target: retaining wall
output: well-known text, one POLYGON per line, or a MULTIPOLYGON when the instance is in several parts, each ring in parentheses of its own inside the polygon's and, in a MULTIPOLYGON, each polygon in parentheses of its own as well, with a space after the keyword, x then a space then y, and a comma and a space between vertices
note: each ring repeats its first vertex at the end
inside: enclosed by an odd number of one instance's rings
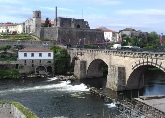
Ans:
POLYGON ((4 118, 25 118, 27 117, 14 106, 15 105, 9 104, 0 104, 0 108, 2 112, 0 112, 0 116, 4 118))

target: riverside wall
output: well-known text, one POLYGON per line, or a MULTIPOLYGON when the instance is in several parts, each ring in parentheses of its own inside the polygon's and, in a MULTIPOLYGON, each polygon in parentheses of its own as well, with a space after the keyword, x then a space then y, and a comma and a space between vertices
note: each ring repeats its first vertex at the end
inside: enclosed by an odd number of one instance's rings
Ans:
POLYGON ((27 117, 14 106, 15 105, 9 104, 0 104, 0 109, 1 113, 0 111, 0 117, 5 118, 25 118, 27 117))

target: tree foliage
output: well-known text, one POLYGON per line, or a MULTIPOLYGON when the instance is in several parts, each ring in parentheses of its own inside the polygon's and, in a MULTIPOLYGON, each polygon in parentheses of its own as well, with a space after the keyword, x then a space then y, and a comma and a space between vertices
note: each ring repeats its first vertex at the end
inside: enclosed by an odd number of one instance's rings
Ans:
MULTIPOLYGON (((122 34, 122 40, 121 45, 124 46, 129 46, 127 45, 134 46, 138 46, 144 48, 158 48, 160 44, 159 43, 159 38, 160 36, 155 32, 150 32, 152 33, 148 33, 147 37, 147 41, 143 41, 142 37, 141 36, 137 37, 133 36, 132 37, 128 37, 126 34, 122 34)), ((165 42, 163 42, 163 47, 165 47, 165 42)))
POLYGON ((55 74, 59 75, 60 74, 66 74, 68 70, 69 66, 69 55, 67 54, 67 50, 59 47, 60 46, 52 46, 51 49, 54 53, 54 60, 55 74))
POLYGON ((51 27, 51 20, 48 19, 50 18, 46 18, 45 23, 41 26, 44 27, 51 27))
POLYGON ((0 47, 0 50, 3 50, 5 52, 11 48, 11 45, 8 45, 0 47))

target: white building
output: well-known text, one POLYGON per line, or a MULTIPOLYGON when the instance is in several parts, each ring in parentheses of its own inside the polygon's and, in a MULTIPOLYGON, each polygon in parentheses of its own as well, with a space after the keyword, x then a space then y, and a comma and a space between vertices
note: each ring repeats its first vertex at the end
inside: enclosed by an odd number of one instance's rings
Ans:
POLYGON ((46 59, 53 59, 53 52, 47 48, 33 48, 29 47, 31 48, 25 48, 19 51, 18 54, 18 58, 19 60, 22 59, 26 59, 24 60, 29 59, 43 59, 41 60, 46 59))
POLYGON ((47 74, 48 72, 52 73, 54 69, 53 68, 53 60, 54 54, 53 56, 53 51, 49 50, 51 49, 40 47, 42 48, 33 48, 29 47, 31 48, 25 48, 19 51, 18 54, 18 59, 19 63, 23 68, 20 69, 20 73, 30 73, 32 72, 38 74, 47 74))
POLYGON ((110 30, 105 27, 100 27, 96 29, 101 29, 104 33, 104 40, 110 42, 108 41, 113 42, 118 42, 118 38, 119 38, 118 32, 116 32, 112 30, 110 30))
POLYGON ((0 33, 6 33, 13 34, 11 33, 15 32, 19 34, 24 33, 24 23, 19 23, 21 24, 16 23, 18 24, 14 23, 8 22, 6 23, 0 23, 0 33))
POLYGON ((107 40, 111 41, 112 43, 113 39, 112 40, 113 31, 111 30, 103 30, 104 32, 104 39, 107 40))

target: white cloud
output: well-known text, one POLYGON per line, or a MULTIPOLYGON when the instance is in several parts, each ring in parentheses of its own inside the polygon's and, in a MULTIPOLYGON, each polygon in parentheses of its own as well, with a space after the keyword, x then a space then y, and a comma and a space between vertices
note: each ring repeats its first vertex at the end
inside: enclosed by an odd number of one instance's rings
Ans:
MULTIPOLYGON (((75 11, 70 9, 64 8, 62 8, 58 7, 57 9, 62 11, 75 12, 75 11)), ((38 7, 40 8, 48 10, 55 11, 55 7, 38 7)))
POLYGON ((124 15, 135 15, 139 14, 148 15, 165 15, 165 11, 164 10, 152 9, 145 9, 141 10, 120 10, 116 12, 117 14, 124 15))

